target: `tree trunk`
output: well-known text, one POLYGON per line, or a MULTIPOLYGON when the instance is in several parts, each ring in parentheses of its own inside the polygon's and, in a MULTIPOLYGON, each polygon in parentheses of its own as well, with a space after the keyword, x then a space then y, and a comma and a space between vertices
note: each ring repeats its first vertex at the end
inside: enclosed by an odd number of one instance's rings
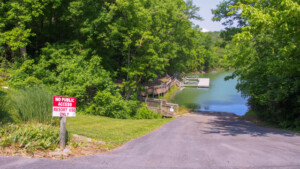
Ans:
POLYGON ((130 88, 127 93, 127 95, 125 99, 125 100, 129 100, 132 92, 133 90, 133 88, 130 88))
POLYGON ((128 62, 127 65, 127 82, 129 79, 129 74, 130 60, 130 50, 129 48, 127 62, 128 62))
MULTIPOLYGON (((126 96, 125 100, 129 100, 130 97, 133 91, 133 89, 129 84, 129 89, 126 96)), ((140 76, 138 80, 134 80, 136 81, 134 85, 131 86, 136 86, 137 85, 141 82, 143 75, 140 75, 140 76)), ((134 78, 136 79, 139 77, 134 78)))
POLYGON ((26 45, 25 47, 21 47, 20 49, 21 57, 22 55, 25 61, 27 58, 27 50, 26 45))

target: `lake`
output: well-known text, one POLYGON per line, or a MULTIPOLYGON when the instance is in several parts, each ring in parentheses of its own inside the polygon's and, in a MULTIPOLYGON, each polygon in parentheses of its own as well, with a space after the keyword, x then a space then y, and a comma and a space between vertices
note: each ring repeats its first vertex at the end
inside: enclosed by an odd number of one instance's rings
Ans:
POLYGON ((199 77, 210 78, 210 88, 204 88, 188 87, 182 88, 173 95, 170 100, 171 102, 190 107, 203 111, 208 111, 227 112, 234 113, 240 116, 244 115, 248 110, 247 99, 242 97, 240 91, 239 93, 235 87, 237 83, 237 79, 231 79, 227 81, 223 80, 226 76, 231 75, 232 71, 220 71, 216 73, 209 73, 202 75, 198 75, 199 77))

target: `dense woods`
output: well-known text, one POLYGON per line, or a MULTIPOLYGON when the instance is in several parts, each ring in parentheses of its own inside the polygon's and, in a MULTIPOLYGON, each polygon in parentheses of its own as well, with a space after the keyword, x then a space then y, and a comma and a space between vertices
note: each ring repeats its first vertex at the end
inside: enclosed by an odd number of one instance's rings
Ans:
POLYGON ((103 0, 93 1, 71 0, 25 0, 18 1, 14 0, 2 1, 0 3, 0 30, 1 75, 7 79, 10 88, 22 90, 31 87, 43 87, 57 95, 77 97, 81 108, 93 114, 98 114, 121 118, 125 118, 129 116, 135 116, 141 106, 136 101, 138 92, 143 89, 143 83, 154 80, 158 77, 168 74, 196 71, 208 71, 221 65, 218 47, 214 45, 211 35, 202 33, 200 28, 192 23, 190 19, 202 19, 198 14, 199 8, 193 5, 192 1, 176 0, 103 0), (115 85, 118 81, 119 88, 115 85))
POLYGON ((239 77, 239 83, 237 88, 242 92, 244 96, 249 97, 249 103, 251 110, 256 112, 262 119, 285 128, 300 128, 300 54, 299 50, 300 38, 300 33, 299 29, 300 23, 300 1, 296 0, 268 0, 256 1, 252 0, 248 1, 240 0, 227 0, 218 5, 217 9, 213 10, 214 16, 214 20, 221 21, 228 26, 227 31, 222 34, 227 43, 225 55, 230 57, 235 71, 232 77, 239 77))
POLYGON ((245 97, 249 97, 249 107, 263 119, 286 128, 299 128, 300 124, 300 75, 299 42, 300 38, 299 29, 299 14, 300 10, 299 1, 293 0, 266 0, 260 1, 226 0, 221 3, 212 11, 214 15, 213 21, 220 21, 227 27, 225 31, 202 33, 200 27, 193 24, 190 19, 202 19, 198 14, 199 8, 193 5, 193 1, 175 0, 111 0, 107 1, 55 0, 8 0, 1 0, 0 5, 0 67, 1 83, 7 85, 14 90, 25 90, 37 87, 56 95, 72 96, 77 97, 81 109, 91 114, 102 115, 119 118, 142 118, 155 116, 146 110, 146 105, 140 104, 137 100, 139 91, 144 90, 142 85, 166 74, 172 75, 176 73, 209 71, 221 67, 236 69, 233 76, 239 78, 239 83, 237 87, 245 97))

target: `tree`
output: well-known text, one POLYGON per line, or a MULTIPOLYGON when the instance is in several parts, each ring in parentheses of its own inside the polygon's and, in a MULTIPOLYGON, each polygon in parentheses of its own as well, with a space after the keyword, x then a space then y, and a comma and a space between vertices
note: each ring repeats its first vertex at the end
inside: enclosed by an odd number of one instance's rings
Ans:
MULTIPOLYGON (((55 11, 62 3, 61 1, 49 0, 25 0, 11 0, 7 1, 0 1, 0 22, 1 20, 0 29, 0 44, 1 48, 0 49, 4 56, 6 58, 13 61, 18 60, 20 55, 24 60, 28 57, 27 48, 29 45, 32 49, 31 43, 34 38, 34 36, 37 40, 42 33, 39 32, 43 32, 43 26, 45 22, 41 19, 47 17, 50 21, 50 25, 55 19, 54 15, 47 16, 51 11, 55 11), (38 21, 42 20, 41 22, 38 21)), ((39 45, 37 41, 35 45, 39 45)))
POLYGON ((271 0, 266 0, 258 2, 252 0, 247 3, 240 2, 232 7, 241 11, 240 16, 249 24, 241 29, 241 33, 236 34, 233 39, 233 47, 237 49, 230 54, 234 56, 234 66, 235 70, 234 75, 240 79, 237 87, 245 96, 249 97, 249 104, 253 111, 257 111, 260 117, 268 121, 277 123, 283 127, 290 128, 299 127, 300 121, 299 107, 300 99, 300 57, 298 45, 300 41, 300 34, 298 30, 299 26, 300 6, 298 1, 288 0, 281 1, 271 0))

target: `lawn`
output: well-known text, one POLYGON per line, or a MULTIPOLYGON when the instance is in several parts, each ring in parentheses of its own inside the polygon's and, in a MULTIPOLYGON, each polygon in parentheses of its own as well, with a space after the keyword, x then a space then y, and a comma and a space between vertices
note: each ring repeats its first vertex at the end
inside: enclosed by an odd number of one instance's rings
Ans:
POLYGON ((147 119, 143 120, 123 119, 116 119, 105 117, 99 116, 77 115, 77 117, 71 118, 67 118, 67 131, 71 134, 76 134, 84 136, 97 140, 105 141, 107 143, 113 148, 121 145, 133 139, 137 138, 146 134, 159 128, 163 125, 172 120, 172 119, 168 118, 162 119, 147 119))

